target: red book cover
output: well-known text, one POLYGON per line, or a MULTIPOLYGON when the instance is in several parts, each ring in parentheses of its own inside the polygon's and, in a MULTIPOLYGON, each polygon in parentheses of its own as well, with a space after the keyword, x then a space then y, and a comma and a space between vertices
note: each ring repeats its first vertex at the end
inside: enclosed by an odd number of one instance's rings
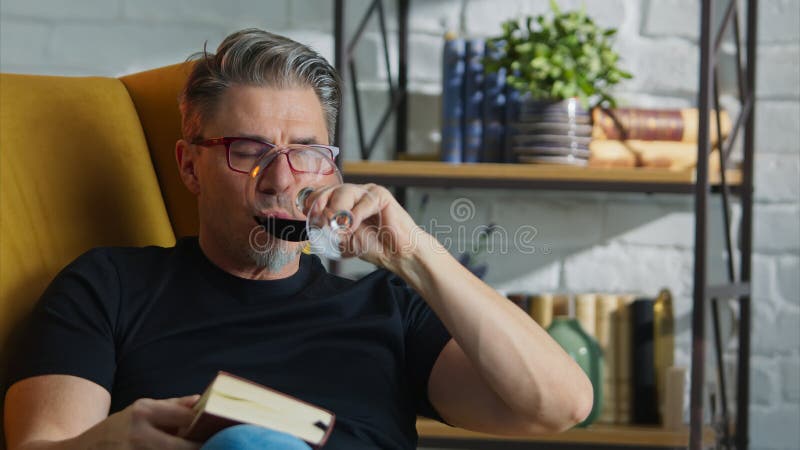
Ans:
POLYGON ((204 442, 222 429, 247 422, 241 421, 219 415, 206 411, 204 399, 213 394, 210 390, 220 376, 230 377, 284 398, 292 402, 308 406, 323 412, 330 414, 330 423, 326 425, 320 421, 312 424, 324 431, 324 435, 319 442, 306 442, 314 448, 320 448, 324 446, 333 430, 335 422, 335 414, 325 409, 246 379, 220 370, 216 377, 209 385, 195 407, 197 416, 190 427, 178 434, 189 440, 200 442, 204 442))
MULTIPOLYGON (((606 109, 595 108, 592 112, 593 127, 592 132, 592 138, 596 140, 622 140, 697 142, 698 132, 699 112, 697 108, 670 109, 623 108, 606 109)), ((719 111, 720 131, 723 138, 727 137, 733 127, 729 116, 725 110, 719 111)), ((717 111, 710 111, 710 137, 712 142, 717 143, 717 111)))

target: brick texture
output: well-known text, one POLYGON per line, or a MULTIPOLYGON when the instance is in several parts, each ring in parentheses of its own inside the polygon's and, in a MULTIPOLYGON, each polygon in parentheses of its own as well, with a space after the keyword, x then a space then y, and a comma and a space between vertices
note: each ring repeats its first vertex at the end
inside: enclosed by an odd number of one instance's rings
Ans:
MULTIPOLYGON (((506 232, 506 253, 497 248, 482 257, 489 266, 486 281, 505 291, 634 291, 653 296, 661 285, 671 288, 675 296, 677 343, 689 344, 692 282, 693 200, 690 196, 552 192, 410 189, 408 209, 421 224, 439 223, 470 232, 493 221, 506 232), (461 223, 450 216, 453 201, 468 198, 476 207, 473 216, 461 223), (516 232, 536 228, 529 250, 513 246, 516 232), (426 211, 418 211, 420 199, 427 192, 430 197, 426 211)), ((753 384, 751 416, 752 449, 798 448, 800 413, 798 362, 800 347, 800 135, 800 3, 795 0, 761 0, 760 4, 756 117, 756 173, 753 274, 753 384)), ((0 5, 0 71, 70 75, 118 75, 182 61, 206 42, 212 50, 228 33, 243 27, 253 26, 280 32, 310 45, 332 60, 332 2, 309 0, 77 0, 67 3, 54 0, 1 0, 0 5)), ((697 105, 699 5, 693 0, 560 0, 562 10, 586 5, 588 13, 603 26, 620 27, 616 43, 623 64, 636 78, 617 87, 621 104, 648 107, 685 107, 697 105)), ((500 23, 510 17, 547 12, 548 0, 443 0, 432 2, 411 2, 409 52, 410 118, 409 151, 418 153, 437 149, 439 130, 442 33, 452 29, 466 36, 498 35, 500 23)), ((373 125, 386 103, 385 85, 388 78, 374 18, 357 52, 365 118, 373 125)), ((722 281, 725 274, 718 199, 712 196, 709 229, 709 269, 711 281, 722 281)), ((725 43, 720 60, 725 105, 735 114, 736 79, 732 76, 733 48, 725 43)), ((352 102, 345 103, 345 159, 358 159, 352 102)), ((347 2, 347 32, 352 33, 368 2, 347 2)), ((379 139, 374 157, 387 159, 393 151, 391 125, 379 139)), ((471 244, 469 236, 449 235, 452 254, 471 244)), ((396 32, 397 12, 393 2, 386 3, 387 27, 396 32)), ((372 269, 368 264, 350 260, 344 270, 362 274, 372 269)), ((676 360, 688 366, 688 350, 678 348, 676 360)), ((734 219, 740 217, 740 208, 734 207, 734 219)))

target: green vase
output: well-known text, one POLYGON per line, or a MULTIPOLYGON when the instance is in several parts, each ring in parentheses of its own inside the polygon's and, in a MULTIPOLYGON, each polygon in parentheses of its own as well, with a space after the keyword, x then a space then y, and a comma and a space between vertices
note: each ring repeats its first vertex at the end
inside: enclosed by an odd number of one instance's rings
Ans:
POLYGON ((585 427, 591 424, 600 414, 603 401, 603 356, 602 351, 595 339, 585 332, 577 320, 566 317, 555 317, 552 323, 547 330, 551 337, 574 359, 587 375, 592 383, 594 395, 594 401, 592 409, 588 417, 577 426, 585 427))

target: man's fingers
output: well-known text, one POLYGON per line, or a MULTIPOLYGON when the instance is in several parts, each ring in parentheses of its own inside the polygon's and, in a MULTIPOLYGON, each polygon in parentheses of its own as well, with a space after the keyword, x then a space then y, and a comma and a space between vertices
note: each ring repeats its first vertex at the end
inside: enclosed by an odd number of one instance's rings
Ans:
POLYGON ((314 207, 316 213, 320 212, 328 203, 328 199, 337 186, 329 186, 318 190, 315 190, 306 198, 303 213, 307 215, 312 214, 311 208, 314 207))
MULTIPOLYGON (((363 221, 381 212, 380 207, 380 199, 375 195, 367 191, 363 191, 357 200, 355 205, 350 210, 354 218, 354 222, 352 226, 353 229, 360 227, 363 221)), ((379 221, 374 224, 379 226, 379 221)))
POLYGON ((168 400, 183 406, 187 407, 192 408, 201 397, 198 393, 193 395, 169 399, 168 400))
POLYGON ((190 425, 194 417, 194 413, 190 407, 179 403, 174 399, 153 402, 148 413, 148 422, 160 429, 172 429, 179 428, 190 425))

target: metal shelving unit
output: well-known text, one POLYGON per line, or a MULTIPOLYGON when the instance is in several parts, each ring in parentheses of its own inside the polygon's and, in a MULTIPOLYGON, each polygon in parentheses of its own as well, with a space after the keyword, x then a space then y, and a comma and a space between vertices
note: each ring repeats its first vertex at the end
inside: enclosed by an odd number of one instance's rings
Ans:
MULTIPOLYGON (((352 37, 345 36, 345 0, 336 0, 334 22, 336 66, 353 98, 362 162, 344 162, 343 173, 348 182, 375 182, 396 187, 398 200, 405 202, 405 187, 468 187, 657 193, 694 194, 695 238, 694 255, 691 372, 690 421, 688 433, 658 444, 660 430, 621 426, 593 433, 591 428, 577 434, 508 440, 464 431, 444 431, 425 421, 419 427, 421 445, 460 448, 628 448, 688 448, 694 450, 709 447, 708 428, 703 423, 706 347, 711 343, 714 349, 718 384, 720 417, 713 425, 711 445, 717 448, 744 450, 748 448, 749 404, 749 366, 751 331, 750 282, 751 277, 756 54, 757 0, 746 0, 746 22, 743 52, 738 1, 730 0, 725 4, 720 25, 715 30, 712 25, 715 1, 701 0, 700 28, 699 125, 697 169, 690 172, 573 168, 503 164, 474 164, 452 165, 436 162, 368 162, 376 142, 392 115, 397 119, 394 156, 406 149, 407 115, 408 0, 398 0, 398 76, 396 82, 391 77, 383 0, 373 0, 352 37), (712 174, 707 171, 710 148, 710 112, 719 109, 719 80, 717 60, 724 34, 731 30, 735 40, 740 113, 727 140, 721 143, 720 167, 726 167, 738 135, 743 134, 743 160, 741 169, 712 174), (372 136, 365 136, 353 52, 373 14, 377 18, 383 38, 383 46, 389 80, 389 104, 372 136), (737 300, 739 311, 739 345, 737 353, 736 415, 731 418, 724 371, 718 307, 720 301, 737 300), (708 206, 711 193, 721 195, 728 281, 720 285, 709 285, 707 276, 708 206), (742 211, 740 226, 740 263, 737 271, 734 262, 734 249, 731 231, 730 202, 733 195, 739 196, 742 211), (713 328, 711 342, 706 332, 706 308, 710 309, 713 328), (644 441, 633 440, 632 435, 641 437, 644 441), (657 440, 645 440, 648 434, 657 440)), ((341 147, 341 120, 336 133, 341 147)))
MULTIPOLYGON (((655 426, 598 424, 588 428, 575 428, 562 433, 555 433, 538 435, 534 440, 522 437, 496 436, 454 428, 429 419, 418 419, 417 430, 426 446, 441 448, 460 448, 495 450, 527 450, 531 449, 564 450, 577 450, 581 449, 592 450, 617 449, 659 450, 685 448, 689 435, 689 430, 666 431, 655 426)), ((712 427, 706 426, 703 430, 703 445, 709 448, 715 444, 716 434, 712 427)))
MULTIPOLYGON (((344 176, 348 182, 357 183, 375 182, 381 184, 402 187, 451 187, 524 189, 653 193, 694 194, 696 179, 695 169, 679 170, 637 168, 590 168, 571 166, 522 164, 484 163, 471 163, 457 164, 441 162, 395 161, 345 161, 343 165, 344 176)), ((726 181, 731 191, 738 191, 742 178, 742 172, 737 169, 726 170, 726 181)), ((713 172, 709 177, 710 188, 717 192, 721 191, 721 175, 713 172)))

